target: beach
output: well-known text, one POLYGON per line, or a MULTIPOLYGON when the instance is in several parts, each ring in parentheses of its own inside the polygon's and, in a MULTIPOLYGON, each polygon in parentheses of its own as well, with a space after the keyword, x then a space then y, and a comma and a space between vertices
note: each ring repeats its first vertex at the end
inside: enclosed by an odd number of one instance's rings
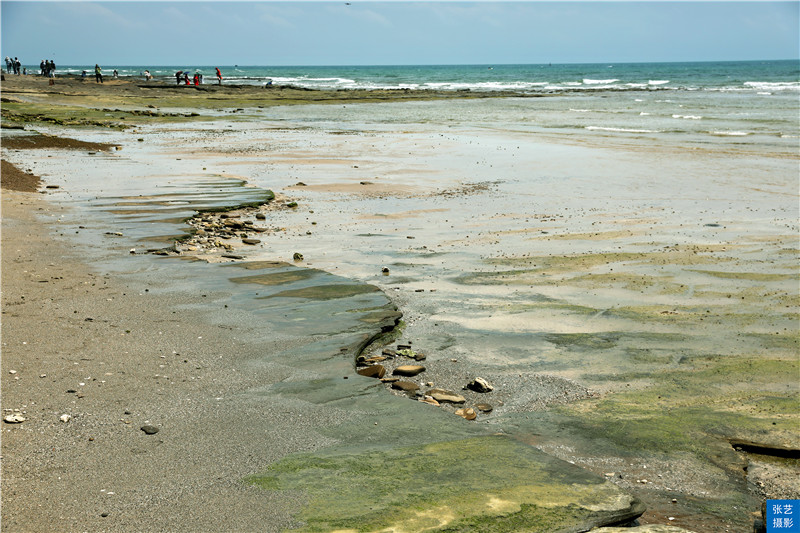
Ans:
MULTIPOLYGON (((639 523, 677 525, 693 531, 738 531, 753 524, 763 498, 788 496, 797 479, 796 154, 789 143, 740 143, 733 134, 656 139, 645 133, 586 129, 580 136, 536 129, 522 118, 535 105, 560 116, 575 103, 520 95, 284 91, 284 98, 265 98, 259 87, 175 93, 174 87, 143 89, 126 80, 99 88, 74 79, 53 92, 40 79, 3 82, 3 123, 96 145, 57 146, 3 129, 4 159, 42 178, 41 193, 3 191, 3 406, 27 420, 3 426, 3 529, 40 531, 57 519, 69 530, 154 531, 272 530, 425 527, 426 511, 397 510, 398 502, 417 501, 456 521, 484 515, 468 476, 437 493, 453 463, 426 462, 433 445, 446 449, 451 461, 476 461, 496 484, 510 514, 522 512, 535 490, 500 468, 505 453, 597 490, 627 510, 599 524, 635 518, 639 498, 649 507, 639 523), (379 520, 354 504, 332 478, 327 492, 309 481, 319 477, 318 459, 346 478, 356 457, 366 470, 396 477, 397 500, 374 500, 386 514, 379 520), (438 408, 356 371, 359 355, 392 370, 409 363, 426 367, 413 382, 421 391, 442 388, 465 396, 466 405, 441 402, 438 408), (495 385, 489 394, 460 389, 478 375, 495 385), (453 504, 452 490, 460 489, 472 512, 453 504), (363 348, 382 333, 394 333, 388 344, 363 348), (473 422, 454 414, 467 405, 479 413, 473 422), (220 227, 238 220, 234 237, 223 238, 220 227), (215 214, 183 221, 197 211, 215 214)), ((542 531, 579 530, 585 519, 554 518, 542 531)))

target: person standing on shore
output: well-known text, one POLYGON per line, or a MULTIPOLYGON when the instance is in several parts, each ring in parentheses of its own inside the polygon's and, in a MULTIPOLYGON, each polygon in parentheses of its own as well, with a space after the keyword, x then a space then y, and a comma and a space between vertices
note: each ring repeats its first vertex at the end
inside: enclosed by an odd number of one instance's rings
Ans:
POLYGON ((102 71, 101 67, 97 64, 96 63, 95 70, 96 83, 103 83, 102 71))
POLYGON ((221 85, 222 81, 222 74, 219 68, 216 68, 216 75, 218 80, 218 84, 221 85))

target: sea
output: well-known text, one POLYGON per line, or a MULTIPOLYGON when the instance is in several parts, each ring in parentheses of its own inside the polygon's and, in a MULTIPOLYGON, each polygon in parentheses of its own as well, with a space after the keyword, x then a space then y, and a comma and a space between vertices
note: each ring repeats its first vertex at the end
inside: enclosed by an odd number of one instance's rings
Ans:
MULTIPOLYGON (((526 93, 561 93, 603 91, 634 91, 658 89, 668 91, 707 91, 769 93, 800 90, 800 64, 797 60, 773 61, 658 63, 540 64, 522 65, 442 65, 376 66, 219 66, 226 83, 257 85, 269 83, 316 89, 384 89, 514 91, 526 93)), ((170 66, 123 66, 103 65, 103 73, 109 76, 115 69, 120 76, 143 76, 146 69, 158 80, 172 81, 176 72, 203 73, 206 83, 215 83, 215 66, 174 65, 170 66)), ((57 73, 79 75, 83 70, 93 76, 93 66, 73 66, 59 67, 57 73)))

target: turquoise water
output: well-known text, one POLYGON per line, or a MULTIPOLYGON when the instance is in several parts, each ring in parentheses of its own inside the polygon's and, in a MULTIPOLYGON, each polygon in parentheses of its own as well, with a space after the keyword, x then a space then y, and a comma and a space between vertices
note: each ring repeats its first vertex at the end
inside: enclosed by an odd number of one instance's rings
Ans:
MULTIPOLYGON (((220 66, 226 83, 261 84, 271 80, 276 84, 288 84, 310 88, 338 89, 351 88, 380 89, 403 88, 413 89, 486 90, 511 90, 532 93, 573 92, 607 90, 686 90, 763 92, 790 91, 796 93, 800 88, 800 62, 792 60, 777 61, 605 64, 478 65, 408 66, 338 66, 318 67, 220 66)), ((203 72, 207 83, 214 82, 215 66, 182 65, 164 66, 125 66, 103 65, 104 73, 111 74, 116 68, 121 76, 138 76, 148 69, 157 79, 172 80, 176 71, 203 72)), ((92 76, 93 66, 59 66, 58 73, 78 74, 85 69, 92 76)))

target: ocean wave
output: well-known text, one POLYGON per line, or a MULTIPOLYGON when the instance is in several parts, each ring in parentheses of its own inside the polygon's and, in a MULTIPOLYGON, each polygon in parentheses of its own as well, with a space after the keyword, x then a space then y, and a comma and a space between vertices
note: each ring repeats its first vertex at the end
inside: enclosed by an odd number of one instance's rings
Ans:
POLYGON ((682 119, 699 120, 703 118, 702 116, 696 115, 687 115, 673 114, 671 118, 682 119))
POLYGON ((662 133, 662 131, 658 130, 639 129, 621 128, 606 127, 594 126, 586 126, 585 130, 596 131, 620 132, 625 133, 662 133))
POLYGON ((800 91, 800 82, 775 82, 753 81, 746 81, 743 85, 750 88, 759 90, 772 92, 777 91, 800 91))
POLYGON ((669 80, 649 80, 648 83, 648 85, 663 85, 669 83, 669 80))
POLYGON ((708 133, 716 136, 747 136, 751 134, 749 132, 737 131, 727 131, 713 130, 708 133))
POLYGON ((582 82, 586 85, 598 85, 611 84, 620 81, 619 79, 605 79, 601 80, 597 79, 583 79, 582 82))

